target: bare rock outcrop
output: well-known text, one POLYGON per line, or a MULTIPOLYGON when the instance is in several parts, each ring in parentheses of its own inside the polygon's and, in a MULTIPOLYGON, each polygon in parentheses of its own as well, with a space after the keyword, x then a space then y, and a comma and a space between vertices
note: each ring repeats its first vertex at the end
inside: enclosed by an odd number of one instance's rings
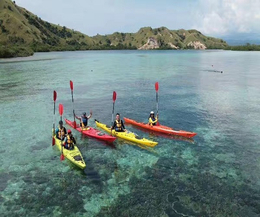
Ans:
POLYGON ((149 37, 147 43, 137 49, 140 50, 147 50, 154 49, 158 49, 160 46, 158 42, 155 38, 151 37, 149 37))
POLYGON ((195 49, 205 50, 207 47, 199 41, 192 41, 188 43, 187 46, 189 47, 193 47, 195 49))
POLYGON ((168 44, 171 48, 175 49, 179 49, 179 47, 175 45, 170 42, 168 44))
MULTIPOLYGON (((156 38, 150 37, 149 37, 147 41, 147 43, 146 43, 142 46, 137 49, 140 50, 147 50, 156 49, 160 48, 160 44, 157 40, 156 38)), ((188 47, 192 47, 194 49, 204 50, 208 48, 205 45, 199 41, 192 41, 187 44, 188 47)), ((170 42, 167 44, 173 49, 179 49, 179 47, 170 42)))

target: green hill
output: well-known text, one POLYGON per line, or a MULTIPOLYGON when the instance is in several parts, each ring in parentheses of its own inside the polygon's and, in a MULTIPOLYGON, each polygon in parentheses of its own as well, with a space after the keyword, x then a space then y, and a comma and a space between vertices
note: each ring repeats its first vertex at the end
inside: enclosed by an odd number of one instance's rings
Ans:
POLYGON ((153 29, 150 27, 145 27, 140 29, 137 33, 121 33, 117 32, 110 35, 103 36, 99 35, 93 37, 94 40, 103 46, 113 46, 131 49, 224 49, 229 45, 221 39, 210 37, 205 36, 200 32, 196 30, 183 30, 185 29, 177 30, 170 30, 165 27, 162 27, 153 29), (150 47, 149 45, 149 41, 155 42, 154 47, 152 42, 150 47), (147 47, 142 48, 146 43, 147 47), (199 45, 197 46, 193 44, 199 45))
POLYGON ((25 9, 18 6, 10 0, 0 0, 0 27, 1 25, 0 34, 0 56, 6 55, 7 56, 25 56, 31 53, 38 51, 43 51, 76 50, 81 50, 92 49, 95 44, 94 40, 88 36, 77 31, 69 29, 64 26, 55 25, 45 21, 30 12, 25 9))
POLYGON ((4 57, 27 56, 39 51, 54 51, 77 50, 111 49, 212 49, 223 49, 228 46, 223 40, 205 36, 195 30, 170 30, 164 27, 153 29, 150 27, 141 28, 137 33, 122 33, 116 32, 112 34, 103 36, 102 35, 98 35, 91 37, 63 26, 55 25, 43 20, 24 8, 20 7, 10 0, 0 0, 0 57, 4 57))

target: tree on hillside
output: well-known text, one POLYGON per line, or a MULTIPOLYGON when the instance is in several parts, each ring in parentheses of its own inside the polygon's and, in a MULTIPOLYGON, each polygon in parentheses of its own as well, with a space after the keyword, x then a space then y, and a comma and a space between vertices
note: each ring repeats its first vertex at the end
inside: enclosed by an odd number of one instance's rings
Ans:
POLYGON ((4 25, 1 25, 2 34, 3 33, 8 33, 8 29, 7 31, 4 25))
POLYGON ((112 44, 111 43, 110 39, 106 38, 108 39, 105 40, 108 45, 112 44))

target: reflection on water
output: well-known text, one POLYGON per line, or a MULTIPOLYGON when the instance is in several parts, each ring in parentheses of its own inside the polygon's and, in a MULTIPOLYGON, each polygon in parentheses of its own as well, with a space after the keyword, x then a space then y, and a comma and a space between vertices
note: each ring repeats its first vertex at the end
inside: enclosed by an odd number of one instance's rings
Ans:
POLYGON ((30 61, 30 62, 39 61, 49 61, 54 60, 54 58, 40 59, 33 59, 27 58, 29 59, 20 58, 16 58, 18 59, 2 59, 0 62, 0 64, 15 63, 25 62, 30 61))

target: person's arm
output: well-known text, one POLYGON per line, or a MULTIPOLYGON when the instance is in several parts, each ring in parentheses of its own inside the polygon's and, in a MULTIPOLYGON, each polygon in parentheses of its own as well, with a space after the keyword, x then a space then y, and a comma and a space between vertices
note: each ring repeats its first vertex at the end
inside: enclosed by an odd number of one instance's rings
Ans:
POLYGON ((121 119, 121 125, 123 130, 126 131, 123 121, 121 119))
POLYGON ((90 111, 90 113, 88 117, 87 116, 88 119, 92 117, 92 111, 90 111))
POLYGON ((74 136, 73 135, 73 139, 72 139, 74 144, 76 144, 76 140, 74 136))
POLYGON ((153 124, 157 122, 157 121, 158 120, 156 116, 155 120, 154 122, 150 116, 149 120, 149 124, 153 124))
POLYGON ((64 147, 67 142, 67 137, 65 137, 63 144, 64 147))
POLYGON ((58 137, 58 135, 59 129, 57 127, 55 131, 56 137, 58 137))
POLYGON ((81 120, 81 117, 75 115, 75 118, 79 120, 81 120))
POLYGON ((115 129, 116 123, 116 122, 115 120, 112 126, 111 125, 111 130, 114 129, 115 129))

